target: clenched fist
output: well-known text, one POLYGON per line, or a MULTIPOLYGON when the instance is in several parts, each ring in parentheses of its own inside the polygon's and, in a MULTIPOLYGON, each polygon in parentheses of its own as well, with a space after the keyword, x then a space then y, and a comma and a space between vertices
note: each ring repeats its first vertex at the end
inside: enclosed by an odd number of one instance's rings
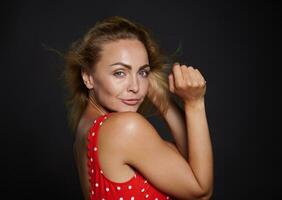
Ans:
POLYGON ((206 90, 206 82, 202 75, 201 74, 198 69, 195 69, 191 66, 187 67, 186 65, 180 65, 179 63, 175 63, 172 69, 172 73, 170 73, 168 77, 169 81, 169 90, 173 93, 179 96, 184 102, 185 103, 195 102, 203 100, 206 90))

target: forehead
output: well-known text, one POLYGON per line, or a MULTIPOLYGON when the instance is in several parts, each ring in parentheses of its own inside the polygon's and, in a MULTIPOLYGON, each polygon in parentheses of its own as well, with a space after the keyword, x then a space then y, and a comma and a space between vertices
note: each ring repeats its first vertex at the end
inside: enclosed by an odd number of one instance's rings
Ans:
POLYGON ((104 62, 117 62, 119 61, 130 62, 130 64, 147 64, 143 62, 148 62, 148 55, 145 47, 142 42, 136 39, 122 39, 115 41, 106 43, 102 45, 101 57, 101 61, 104 62))

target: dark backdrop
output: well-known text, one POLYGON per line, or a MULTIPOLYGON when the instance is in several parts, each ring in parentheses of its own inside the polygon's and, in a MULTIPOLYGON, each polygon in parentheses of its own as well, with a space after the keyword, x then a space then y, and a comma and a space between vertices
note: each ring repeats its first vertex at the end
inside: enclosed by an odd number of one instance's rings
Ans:
MULTIPOLYGON (((54 48, 63 52, 69 47, 70 43, 82 36, 97 21, 109 16, 120 15, 141 23, 151 29, 159 40, 162 47, 169 53, 173 53, 177 47, 182 46, 179 61, 199 68, 207 81, 206 106, 215 159, 215 185, 213 199, 220 200, 257 199, 276 199, 281 198, 280 190, 281 170, 280 138, 281 130, 274 128, 279 126, 279 116, 274 115, 280 106, 277 101, 279 74, 273 71, 281 67, 280 11, 282 7, 271 2, 231 1, 113 1, 96 1, 16 1, 2 2, 1 9, 1 126, 1 192, 9 196, 0 199, 83 199, 72 155, 72 139, 67 125, 66 112, 63 101, 64 93, 60 85, 59 77, 63 61, 57 54, 46 50, 45 46, 54 48)), ((155 118, 150 118, 152 122, 162 134, 163 138, 172 139, 163 122, 155 118)))

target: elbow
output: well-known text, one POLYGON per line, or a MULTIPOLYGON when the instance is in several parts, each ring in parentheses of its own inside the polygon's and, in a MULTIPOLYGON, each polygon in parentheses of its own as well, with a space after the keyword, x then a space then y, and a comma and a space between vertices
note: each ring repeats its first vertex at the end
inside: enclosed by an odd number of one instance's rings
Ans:
POLYGON ((209 185, 211 186, 204 187, 206 188, 198 187, 196 192, 195 190, 192 195, 191 192, 191 190, 186 190, 189 191, 189 194, 186 194, 186 197, 180 200, 210 200, 212 199, 213 191, 213 185, 209 185))
POLYGON ((209 192, 204 192, 203 195, 198 199, 201 200, 211 200, 213 193, 213 191, 211 190, 207 191, 209 192))
MULTIPOLYGON (((200 189, 199 187, 199 192, 198 190, 197 195, 194 196, 194 198, 192 198, 194 200, 211 200, 213 193, 213 188, 211 187, 207 188, 204 189, 202 188, 200 189)), ((190 200, 191 200, 191 199, 190 197, 190 200)))
POLYGON ((186 198, 176 199, 179 200, 193 200, 191 199, 196 200, 211 200, 212 196, 213 193, 212 192, 206 193, 205 194, 203 193, 200 195, 199 195, 192 197, 190 196, 188 199, 186 195, 186 198))
POLYGON ((213 194, 211 189, 209 192, 203 192, 203 191, 192 197, 191 194, 186 196, 187 197, 180 200, 211 200, 213 194))
POLYGON ((213 195, 206 195, 208 196, 204 196, 198 200, 211 200, 211 196, 213 195))

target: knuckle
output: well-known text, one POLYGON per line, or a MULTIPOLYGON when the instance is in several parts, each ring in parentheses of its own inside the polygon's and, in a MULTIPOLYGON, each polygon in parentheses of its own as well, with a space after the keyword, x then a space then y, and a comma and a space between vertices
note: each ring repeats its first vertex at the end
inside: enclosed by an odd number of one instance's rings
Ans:
POLYGON ((201 86, 205 86, 206 82, 207 81, 201 81, 200 84, 201 86))
POLYGON ((196 72, 200 75, 201 75, 201 72, 197 69, 195 69, 196 72))
POLYGON ((187 69, 188 68, 184 65, 181 65, 181 67, 182 71, 186 71, 187 69))
POLYGON ((191 81, 187 81, 187 84, 190 88, 192 86, 192 82, 191 81))

